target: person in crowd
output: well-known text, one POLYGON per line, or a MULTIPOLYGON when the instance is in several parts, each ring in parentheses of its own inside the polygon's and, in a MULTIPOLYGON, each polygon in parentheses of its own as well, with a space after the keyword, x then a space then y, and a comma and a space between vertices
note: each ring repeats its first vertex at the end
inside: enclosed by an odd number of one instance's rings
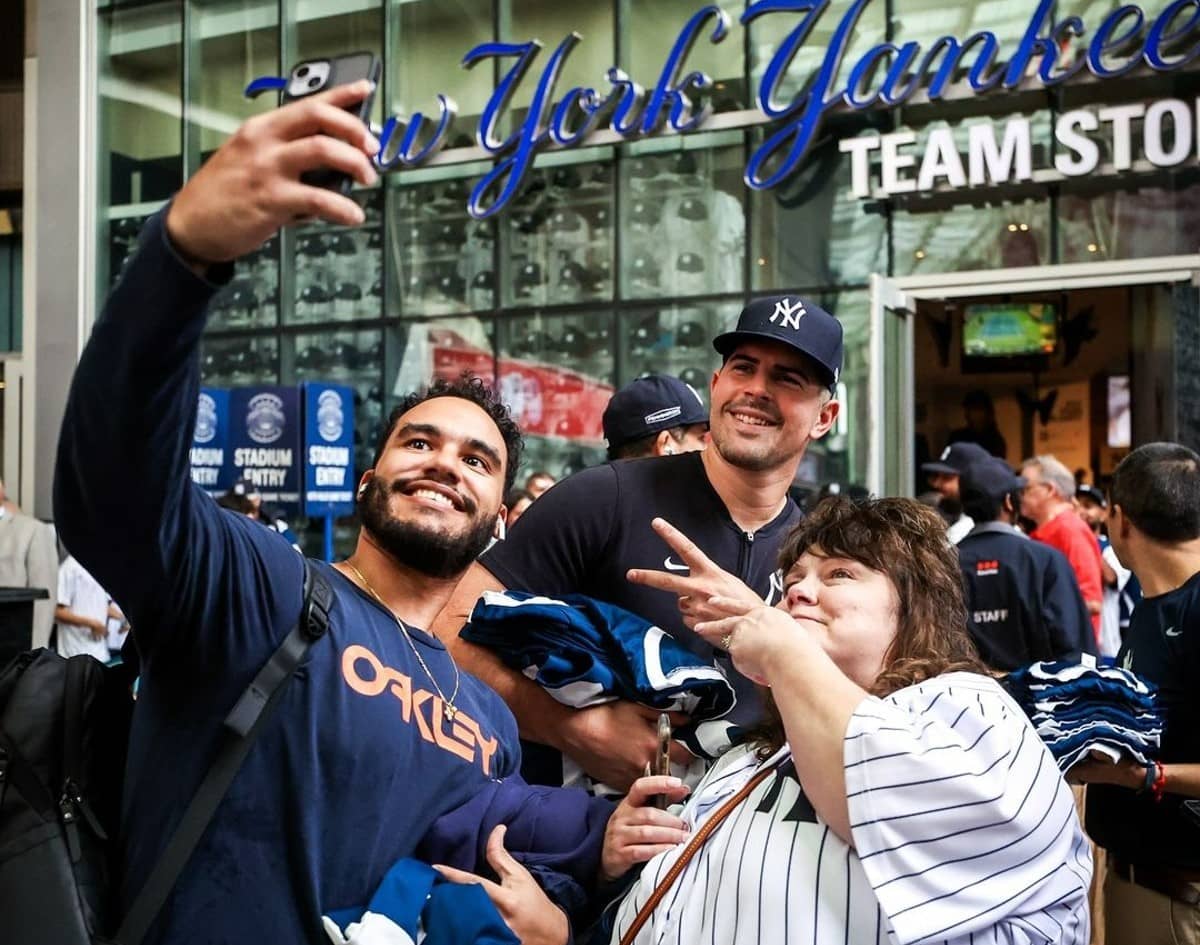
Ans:
POLYGON ((32 647, 48 646, 55 621, 55 596, 58 585, 58 558, 57 537, 53 526, 11 509, 0 504, 0 587, 37 588, 47 591, 47 600, 33 601, 32 647))
POLYGON ((2 479, 0 479, 0 509, 9 514, 21 514, 20 508, 7 495, 5 485, 2 479))
POLYGON ((528 509, 535 497, 523 489, 511 489, 507 495, 505 501, 505 526, 510 529, 528 509))
MULTIPOLYGON (((1103 594, 1100 621, 1099 651, 1102 656, 1114 658, 1120 647, 1122 639, 1121 613, 1124 599, 1131 595, 1135 589, 1128 587, 1133 574, 1119 562, 1105 531, 1108 505, 1105 495, 1098 487, 1084 483, 1077 486, 1076 493, 1077 512, 1094 534, 1101 550, 1101 574, 1103 586, 1103 594)), ((1124 625, 1129 625, 1127 613, 1124 625)), ((1131 607, 1127 604, 1126 609, 1131 611, 1131 607)))
POLYGON ((960 495, 959 480, 962 471, 971 463, 991 455, 982 447, 972 442, 959 442, 947 446, 937 460, 923 464, 921 468, 927 477, 931 488, 940 495, 939 508, 943 516, 949 523, 947 533, 952 544, 957 544, 974 526, 973 520, 963 512, 960 495))
POLYGON ((966 394, 962 403, 966 425, 951 431, 947 443, 973 443, 979 445, 991 455, 1006 460, 1007 444, 997 425, 994 406, 991 396, 983 389, 973 389, 966 394))
POLYGON ((110 597, 106 620, 106 643, 109 663, 115 663, 120 661, 123 648, 127 638, 130 628, 129 624, 119 606, 110 597))
POLYGON ((535 500, 555 485, 556 481, 555 477, 545 470, 538 470, 531 473, 525 481, 524 490, 532 496, 535 500))
POLYGON ((612 460, 668 455, 705 449, 710 417, 699 394, 684 381, 670 375, 649 375, 634 380, 613 394, 603 414, 602 427, 607 446, 607 459, 612 460))
POLYGON ((225 507, 240 511, 268 528, 281 534, 296 551, 302 550, 298 539, 281 513, 264 503, 257 486, 252 480, 243 477, 237 480, 226 494, 218 501, 225 507))
MULTIPOLYGON (((480 381, 442 382, 400 401, 356 490, 363 526, 351 557, 335 566, 311 563, 332 589, 327 623, 224 797, 144 943, 245 942, 324 943, 321 914, 365 903, 393 862, 412 855, 437 825, 452 835, 456 814, 470 836, 479 830, 479 797, 535 790, 519 783, 517 724, 500 698, 458 667, 443 645, 425 630, 490 534, 519 463, 523 439, 506 409, 480 381)), ((120 602, 132 624, 143 670, 129 743, 124 809, 137 812, 122 825, 124 907, 143 885, 213 757, 235 700, 301 618, 304 559, 260 525, 220 509, 189 477, 188 457, 200 382, 199 347, 207 306, 232 275, 232 260, 253 251, 282 226, 304 217, 346 226, 362 223, 362 207, 340 193, 303 182, 307 171, 329 166, 371 185, 378 143, 348 109, 370 92, 370 83, 347 84, 248 120, 209 158, 162 212, 151 217, 82 354, 65 409, 55 475, 54 504, 66 546, 120 602), (133 480, 144 484, 138 503, 114 503, 111 497, 133 480)), ((572 807, 541 823, 538 804, 519 805, 529 831, 579 836, 580 869, 594 875, 610 806, 581 792, 557 791, 554 804, 572 807)), ((506 918, 522 941, 560 945, 568 938, 567 918, 559 908, 542 915, 521 905, 534 883, 512 883, 505 868, 506 918)), ((478 846, 468 845, 457 868, 487 869, 478 846)), ((488 862, 507 864, 493 832, 488 862)))
POLYGON ((964 583, 968 628, 984 662, 994 670, 1006 672, 1044 660, 1078 660, 1083 653, 1097 653, 1089 615, 1067 558, 1054 548, 1029 539, 1014 526, 1016 514, 1013 497, 1025 484, 1003 460, 988 456, 965 467, 959 482, 964 512, 976 522, 973 528, 958 544, 959 565, 964 583))
POLYGON ((1103 597, 1100 547, 1090 528, 1082 522, 1075 510, 1074 499, 1076 487, 1074 476, 1069 469, 1053 456, 1043 455, 1024 460, 1018 471, 1027 484, 1021 494, 1021 514, 1037 524, 1030 536, 1061 551, 1071 564, 1090 616, 1097 643, 1100 635, 1100 615, 1103 597))
MULTIPOLYGON (((730 652, 740 671, 769 689, 767 721, 750 739, 723 755, 694 792, 679 816, 693 838, 654 856, 615 908, 612 943, 723 942, 810 942, 1089 943, 1087 891, 1091 873, 1090 855, 1070 790, 1025 715, 980 664, 965 630, 964 600, 955 555, 935 512, 909 499, 827 499, 788 538, 781 553, 786 598, 776 607, 720 596, 709 603, 724 616, 697 624, 698 633, 730 652), (635 923, 657 886, 670 885, 635 933, 635 923)), ((639 791, 620 806, 607 828, 613 840, 627 831, 628 816, 645 792, 639 791)), ((679 556, 699 568, 705 562, 683 538, 673 543, 679 556)), ((664 842, 670 821, 648 827, 654 842, 664 842)))
POLYGON ((106 664, 110 658, 108 639, 109 595, 72 555, 68 555, 59 565, 55 622, 56 651, 63 657, 88 655, 106 664))
MULTIPOLYGON (((657 713, 623 701, 577 710, 562 706, 524 676, 501 665, 496 655, 460 640, 459 631, 482 592, 512 588, 551 596, 578 592, 626 608, 662 628, 706 661, 715 658, 730 674, 738 701, 727 718, 735 725, 751 723, 761 712, 761 696, 753 683, 732 668, 725 653, 689 629, 711 613, 703 601, 721 585, 730 594, 776 603, 780 594, 776 561, 779 545, 802 514, 787 493, 808 443, 828 433, 840 409, 833 393, 841 366, 842 324, 808 299, 786 296, 754 300, 742 310, 735 329, 717 336, 713 344, 724 360, 710 382, 710 442, 705 451, 610 463, 579 472, 534 503, 505 542, 496 545, 468 572, 434 626, 462 662, 492 685, 514 709, 524 738, 549 750, 527 749, 528 774, 537 780, 561 778, 561 751, 597 781, 623 791, 638 777, 657 746, 657 713), (667 544, 671 526, 653 524, 660 517, 679 522, 722 571, 689 571, 667 544), (540 753, 542 771, 532 770, 540 753)), ((690 758, 679 746, 676 761, 690 758)))
POLYGON ((1133 762, 1084 761, 1071 769, 1071 778, 1088 784, 1086 825, 1090 835, 1108 854, 1109 867, 1104 888, 1107 945, 1165 945, 1196 940, 1200 922, 1200 823, 1185 801, 1200 797, 1200 454, 1174 443, 1151 443, 1134 449, 1115 469, 1109 494, 1108 533, 1118 558, 1139 579, 1145 596, 1136 608, 1116 662, 1157 686, 1165 723, 1159 759, 1146 767, 1133 762))

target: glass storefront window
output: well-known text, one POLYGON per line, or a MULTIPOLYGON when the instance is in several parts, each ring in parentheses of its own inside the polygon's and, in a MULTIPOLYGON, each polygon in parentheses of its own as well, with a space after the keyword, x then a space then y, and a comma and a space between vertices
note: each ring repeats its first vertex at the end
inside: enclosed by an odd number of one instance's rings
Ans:
POLYGON ((742 147, 708 148, 649 153, 638 149, 620 162, 622 182, 621 223, 622 244, 621 289, 623 297, 638 299, 737 292, 744 288, 745 222, 741 176, 742 147))
MULTIPOLYGON (((352 4, 334 0, 287 0, 283 3, 285 26, 283 48, 285 52, 282 74, 287 75, 297 62, 365 51, 388 58, 388 51, 384 49, 384 15, 382 0, 357 0, 352 4)), ((383 95, 376 95, 371 120, 380 125, 385 103, 383 95)))
POLYGON ((457 178, 410 184, 389 188, 390 205, 386 234, 390 249, 389 272, 394 299, 400 300, 398 306, 389 301, 387 314, 420 317, 492 309, 495 304, 495 220, 476 221, 466 212, 472 180, 457 178))
POLYGON ((276 383, 279 375, 278 362, 278 341, 274 336, 206 340, 202 346, 201 369, 202 383, 207 386, 226 387, 276 383))
POLYGON ((809 444, 798 472, 798 479, 814 486, 837 483, 842 487, 864 486, 866 482, 870 444, 871 413, 879 406, 869 403, 869 293, 865 290, 855 289, 819 295, 818 302, 841 321, 844 332, 843 366, 836 392, 840 405, 838 420, 826 436, 809 444))
POLYGON ((526 469, 548 469, 557 479, 603 460, 605 452, 600 419, 613 391, 612 313, 605 311, 559 316, 536 315, 510 318, 500 321, 497 378, 499 392, 524 431, 527 443, 525 465, 526 469))
POLYGON ((261 76, 277 74, 280 68, 278 4, 275 0, 192 0, 189 6, 189 57, 187 100, 187 172, 192 173, 245 119, 276 107, 275 96, 267 94, 251 100, 241 93, 250 81, 261 76))
POLYGON ((831 140, 810 152, 801 168, 787 180, 769 191, 749 191, 754 228, 750 267, 753 289, 760 290, 863 284, 871 272, 885 271, 887 236, 884 216, 864 211, 864 202, 855 198, 850 191, 850 157, 839 153, 836 140, 831 140))
POLYGON ((1133 190, 1095 194, 1063 194, 1058 201, 1058 225, 1061 263, 1194 254, 1200 244, 1200 183, 1176 188, 1148 186, 1133 190))
POLYGON ((639 377, 653 373, 674 375, 690 384, 707 403, 711 376, 720 364, 720 357, 712 346, 712 339, 735 324, 743 304, 740 299, 735 301, 672 305, 660 309, 640 308, 621 312, 618 329, 618 346, 620 353, 619 387, 639 377))
POLYGON ((99 17, 100 173, 100 199, 104 207, 165 201, 183 181, 182 142, 182 5, 174 1, 106 11, 99 17))
POLYGON ((493 38, 493 4, 488 0, 388 0, 388 17, 391 25, 389 47, 385 56, 391 112, 408 117, 419 111, 435 124, 440 114, 434 93, 441 93, 452 99, 457 107, 456 127, 460 130, 448 144, 452 147, 469 146, 474 142, 465 129, 474 128, 494 88, 493 70, 482 64, 468 70, 461 67, 461 59, 472 48, 493 38))
POLYGON ((500 216, 501 238, 501 280, 503 305, 516 307, 576 303, 611 299, 613 287, 613 166, 608 162, 582 165, 563 164, 531 171, 523 191, 500 216))
POLYGON ((292 246, 293 270, 293 305, 285 313, 286 323, 341 322, 382 318, 383 256, 382 226, 384 193, 380 187, 356 192, 352 195, 364 208, 366 220, 363 226, 346 228, 314 223, 288 231, 285 245, 292 246))

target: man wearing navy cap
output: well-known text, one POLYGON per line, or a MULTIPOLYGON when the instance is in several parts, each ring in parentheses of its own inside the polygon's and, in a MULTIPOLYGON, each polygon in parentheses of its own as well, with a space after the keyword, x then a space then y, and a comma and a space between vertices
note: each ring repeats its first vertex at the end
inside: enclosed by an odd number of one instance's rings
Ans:
POLYGON ((976 524, 957 545, 963 577, 970 632, 985 662, 994 669, 1007 672, 1040 660, 1078 660, 1081 653, 1095 653, 1095 640, 1087 610, 1068 560, 1063 554, 1045 544, 1032 541, 1012 526, 1016 516, 1013 495, 1026 485, 1004 461, 988 455, 963 467, 958 480, 964 511, 976 524))
POLYGON ((961 473, 969 464, 981 461, 990 455, 984 448, 974 443, 959 442, 946 446, 938 460, 922 464, 921 469, 928 477, 931 488, 941 495, 940 506, 951 522, 947 532, 951 543, 958 544, 975 524, 971 517, 962 511, 959 482, 961 473))
POLYGON ((705 449, 709 421, 708 411, 696 390, 678 378, 668 375, 647 375, 631 382, 616 392, 609 401, 602 418, 603 433, 608 445, 607 458, 611 460, 668 455, 705 449))
POLYGON ((466 668, 493 686, 515 711, 525 739, 543 745, 543 769, 532 768, 539 749, 526 750, 526 775, 542 779, 566 754, 592 778, 622 790, 629 787, 655 752, 657 713, 623 701, 574 711, 561 705, 519 673, 506 669, 493 654, 461 641, 457 634, 483 591, 511 589, 550 595, 581 593, 622 606, 657 624, 707 661, 715 656, 734 684, 738 702, 728 719, 739 726, 756 722, 763 704, 757 688, 734 670, 725 652, 717 651, 689 628, 707 617, 707 597, 753 595, 772 604, 781 598, 782 582, 775 565, 779 547, 801 515, 787 493, 808 443, 826 434, 835 422, 839 406, 833 394, 843 361, 841 323, 810 300, 796 296, 757 299, 744 308, 734 329, 713 340, 724 361, 710 381, 710 445, 702 452, 610 463, 582 471, 561 483, 531 506, 505 541, 488 550, 467 573, 433 626, 466 668), (709 560, 690 568, 667 540, 670 529, 661 518, 690 538, 709 560), (740 579, 725 585, 713 577, 711 562, 740 579))

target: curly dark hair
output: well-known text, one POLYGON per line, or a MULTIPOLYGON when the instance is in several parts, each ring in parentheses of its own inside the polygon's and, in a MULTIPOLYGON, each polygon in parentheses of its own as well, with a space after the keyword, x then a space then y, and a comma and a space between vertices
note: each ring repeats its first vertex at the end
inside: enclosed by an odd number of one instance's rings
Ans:
POLYGON ((479 377, 465 373, 456 380, 438 379, 425 388, 412 392, 397 402, 377 443, 371 466, 377 465, 392 434, 402 417, 419 404, 438 397, 456 397, 469 401, 482 409, 495 423, 505 444, 506 454, 504 493, 508 493, 513 487, 521 462, 524 445, 523 435, 517 423, 511 416, 508 407, 499 398, 496 392, 479 377))
MULTIPOLYGON (((965 671, 989 675, 967 630, 967 616, 957 552, 947 539, 944 522, 936 511, 910 498, 877 498, 855 501, 843 496, 832 496, 820 502, 783 543, 778 561, 784 574, 810 549, 818 549, 822 555, 853 560, 887 576, 898 592, 898 631, 884 658, 883 669, 869 691, 880 697, 948 672, 965 671)), ((769 755, 784 743, 783 724, 768 697, 768 722, 755 735, 762 751, 769 755)))

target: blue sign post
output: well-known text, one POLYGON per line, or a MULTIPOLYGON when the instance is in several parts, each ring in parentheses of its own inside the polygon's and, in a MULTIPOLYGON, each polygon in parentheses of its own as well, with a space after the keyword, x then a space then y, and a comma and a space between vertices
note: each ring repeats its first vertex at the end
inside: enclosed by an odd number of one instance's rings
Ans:
POLYGON ((230 421, 231 430, 229 450, 232 454, 233 479, 244 478, 254 483, 264 501, 294 512, 299 511, 301 495, 302 425, 300 391, 295 387, 234 388, 230 393, 230 421))
POLYGON ((197 416, 190 455, 191 475, 194 482, 215 497, 231 488, 234 479, 230 453, 228 448, 230 431, 229 416, 230 391, 213 388, 201 388, 198 400, 197 416))
POLYGON ((302 385, 304 412, 304 492, 303 511, 306 516, 324 518, 324 559, 330 562, 333 557, 333 524, 336 517, 353 513, 355 506, 353 472, 354 450, 353 391, 350 387, 319 382, 307 382, 302 385))

